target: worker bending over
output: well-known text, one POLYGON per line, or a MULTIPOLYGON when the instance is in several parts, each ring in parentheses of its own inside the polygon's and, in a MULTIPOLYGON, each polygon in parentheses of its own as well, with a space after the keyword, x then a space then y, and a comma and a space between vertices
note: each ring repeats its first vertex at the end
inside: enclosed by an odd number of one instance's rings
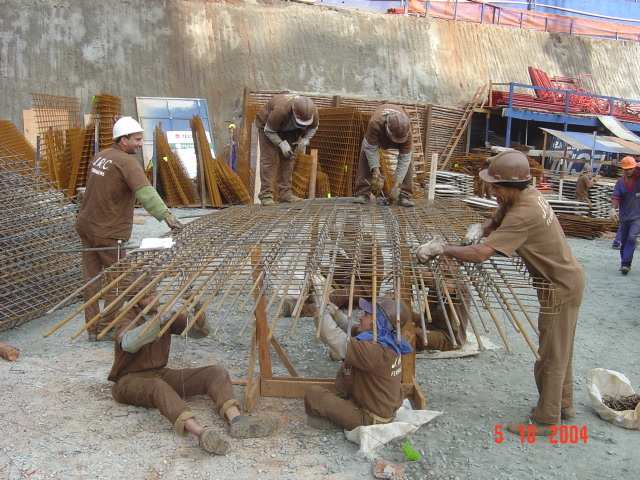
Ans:
POLYGON ((534 423, 536 434, 547 435, 551 433, 551 426, 576 415, 573 406, 572 360, 575 329, 585 283, 583 269, 572 254, 560 225, 551 207, 537 190, 529 185, 531 177, 527 156, 518 151, 507 151, 493 157, 489 168, 481 171, 480 176, 486 182, 490 183, 499 204, 496 214, 483 225, 477 224, 469 226, 466 239, 473 245, 461 246, 447 245, 440 237, 418 247, 416 254, 419 262, 426 262, 440 255, 452 257, 465 262, 481 263, 497 253, 510 257, 517 253, 523 259, 538 291, 538 297, 542 308, 538 318, 540 359, 534 365, 534 375, 539 394, 539 401, 528 419, 510 424, 506 427, 516 434, 523 423, 534 423), (476 244, 477 240, 487 235, 484 243, 476 244))
MULTIPOLYGON (((156 191, 150 184, 136 155, 143 143, 143 129, 137 121, 130 117, 121 117, 113 126, 113 146, 102 151, 95 155, 90 164, 84 198, 77 219, 76 228, 84 248, 102 250, 85 250, 82 254, 84 282, 86 282, 98 275, 101 271, 123 258, 126 254, 124 250, 120 250, 119 245, 129 240, 132 230, 134 207, 136 200, 154 217, 160 221, 165 221, 172 230, 180 229, 182 225, 166 206, 156 191)), ((89 341, 96 340, 97 334, 110 323, 112 315, 118 313, 116 308, 111 314, 106 316, 88 328, 89 341)), ((92 304, 85 308, 85 319, 87 323, 101 311, 97 301, 92 304)), ((84 297, 86 302, 99 291, 98 281, 84 288, 84 297)), ((107 299, 112 298, 114 293, 108 293, 107 299)))
POLYGON ((319 118, 317 109, 310 98, 298 95, 284 94, 279 94, 273 96, 256 116, 256 125, 258 129, 260 152, 260 175, 261 187, 259 195, 262 205, 268 206, 275 203, 273 193, 273 183, 274 175, 277 169, 277 178, 278 200, 282 202, 295 202, 301 199, 292 193, 292 177, 296 153, 305 153, 306 149, 317 130, 319 118))
MULTIPOLYGON (((393 420, 396 411, 402 403, 401 380, 402 375, 401 356, 411 352, 411 347, 404 340, 398 341, 395 333, 396 304, 393 299, 382 299, 378 301, 376 312, 377 338, 374 342, 372 330, 373 320, 373 307, 367 300, 361 299, 359 305, 364 312, 360 319, 359 334, 350 339, 346 347, 346 357, 337 375, 335 383, 337 394, 318 386, 309 387, 305 393, 304 401, 309 425, 318 428, 336 425, 348 430, 364 425, 389 423, 393 420)), ((402 325, 411 319, 411 312, 406 310, 401 303, 400 320, 402 325)))
POLYGON ((402 107, 390 104, 383 104, 375 110, 368 124, 366 132, 362 142, 356 181, 356 196, 355 203, 369 204, 371 192, 376 195, 383 191, 384 179, 381 172, 379 150, 397 149, 399 151, 393 185, 390 194, 391 200, 402 206, 409 207, 414 206, 413 193, 412 137, 410 119, 402 107))
MULTIPOLYGON (((230 377, 224 368, 214 365, 196 368, 176 369, 166 368, 170 351, 172 334, 181 334, 187 326, 187 317, 179 314, 174 322, 159 338, 158 335, 171 314, 158 321, 150 320, 151 324, 143 323, 128 329, 120 327, 115 344, 114 361, 108 379, 115 382, 112 388, 113 398, 120 403, 158 409, 173 425, 179 436, 189 433, 198 438, 200 447, 209 453, 223 455, 229 450, 229 445, 213 428, 200 425, 182 397, 207 394, 215 404, 215 410, 229 423, 229 435, 235 438, 266 437, 275 431, 277 423, 274 419, 241 415, 239 402, 234 398, 230 377)), ((208 333, 206 317, 203 313, 196 321, 189 333, 192 338, 201 338, 208 333)))
POLYGON ((620 271, 623 275, 627 275, 630 270, 636 245, 636 239, 640 233, 640 175, 636 169, 637 165, 636 161, 633 157, 627 156, 622 159, 621 164, 623 171, 623 175, 616 183, 612 197, 612 206, 610 216, 615 220, 620 222, 619 228, 620 240, 620 254, 621 262, 620 271))

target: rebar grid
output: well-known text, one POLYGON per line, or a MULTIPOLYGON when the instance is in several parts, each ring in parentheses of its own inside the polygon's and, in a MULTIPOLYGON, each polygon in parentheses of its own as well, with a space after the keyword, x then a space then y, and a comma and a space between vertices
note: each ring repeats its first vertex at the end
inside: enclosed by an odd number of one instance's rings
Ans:
MULTIPOLYGON (((523 317, 531 324, 531 315, 539 309, 534 283, 520 259, 496 258, 481 264, 463 264, 451 259, 437 259, 424 266, 416 262, 413 249, 437 235, 443 236, 449 243, 460 243, 468 224, 478 221, 479 216, 457 201, 436 201, 432 206, 421 200, 414 209, 376 205, 362 206, 339 200, 322 199, 268 207, 250 206, 233 207, 201 218, 188 225, 175 239, 177 244, 171 249, 157 252, 133 251, 125 259, 105 272, 99 281, 103 291, 117 289, 120 303, 129 300, 111 325, 102 331, 101 336, 116 326, 137 301, 144 297, 151 297, 146 311, 152 323, 169 317, 165 330, 180 313, 190 313, 194 320, 210 308, 218 313, 219 322, 223 322, 231 312, 252 310, 263 297, 272 316, 272 327, 280 319, 285 296, 298 298, 290 327, 293 333, 304 302, 311 295, 322 312, 333 290, 344 289, 352 302, 353 296, 388 296, 409 301, 422 314, 429 304, 438 304, 451 310, 461 304, 471 313, 471 300, 476 311, 482 310, 489 313, 509 350, 499 317, 505 318, 523 335, 534 352, 535 348, 526 332, 523 317), (151 314, 152 308, 161 304, 159 311, 151 314)), ((90 301, 67 316, 51 333, 73 319, 90 301)), ((542 294, 553 292, 547 284, 536 285, 542 294)))
POLYGON ((121 98, 105 93, 101 93, 94 96, 92 100, 92 123, 98 125, 99 152, 113 145, 113 126, 121 114, 121 98))
POLYGON ((36 173, 32 164, 22 156, 9 153, 4 148, 0 148, 0 201, 4 207, 3 214, 0 218, 0 330, 8 329, 42 315, 49 308, 82 284, 79 253, 64 253, 59 250, 77 249, 81 246, 74 229, 76 208, 66 200, 63 193, 55 189, 46 178, 36 173))
POLYGON ((155 146, 157 154, 158 174, 165 200, 168 206, 172 207, 179 206, 193 206, 200 201, 197 191, 193 182, 188 176, 185 169, 177 155, 172 151, 168 142, 166 135, 160 124, 155 129, 154 136, 155 146))
POLYGON ((15 154, 23 156, 32 166, 35 162, 36 152, 32 145, 28 142, 24 136, 15 126, 11 121, 5 120, 0 120, 0 146, 4 147, 6 150, 15 154))

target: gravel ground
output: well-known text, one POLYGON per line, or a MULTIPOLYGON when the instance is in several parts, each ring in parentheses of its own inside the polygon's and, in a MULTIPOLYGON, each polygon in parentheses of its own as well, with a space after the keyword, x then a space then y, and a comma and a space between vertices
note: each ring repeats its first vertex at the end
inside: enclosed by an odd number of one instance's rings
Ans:
MULTIPOLYGON (((0 335, 0 340, 20 348, 21 356, 16 363, 0 362, 0 479, 122 479, 228 479, 350 479, 371 478, 371 463, 357 456, 357 447, 346 440, 341 432, 318 432, 306 426, 302 401, 270 398, 261 399, 256 413, 280 418, 281 428, 273 438, 252 440, 231 440, 232 452, 223 458, 204 455, 193 439, 176 436, 168 422, 155 411, 117 404, 110 396, 110 384, 106 379, 112 358, 112 344, 68 340, 81 323, 78 319, 48 340, 41 335, 70 311, 70 307, 0 335)), ((572 249, 587 271, 588 284, 577 328, 574 365, 578 416, 573 423, 588 430, 588 443, 552 445, 540 437, 535 444, 524 444, 506 432, 503 443, 495 443, 494 426, 524 417, 536 400, 532 356, 525 343, 512 332, 513 355, 500 350, 457 360, 418 360, 418 380, 427 395, 430 409, 445 411, 443 415, 409 437, 414 447, 424 453, 422 461, 405 464, 408 479, 565 479, 640 478, 640 462, 636 453, 640 433, 616 427, 601 420, 590 407, 586 389, 587 370, 599 366, 625 372, 637 389, 640 379, 640 366, 635 359, 640 341, 640 317, 633 307, 637 297, 638 270, 623 278, 617 271, 618 253, 610 248, 610 241, 570 240, 572 249)), ((170 365, 176 367, 223 363, 235 379, 245 377, 249 335, 239 333, 248 315, 229 317, 211 337, 201 340, 174 340, 170 365)), ((325 349, 312 339, 310 318, 300 321, 297 334, 288 338, 289 325, 282 324, 281 342, 302 375, 333 376, 338 364, 328 361, 325 349)), ((226 428, 204 396, 189 400, 198 419, 206 424, 226 428)), ((135 225, 133 243, 145 236, 162 234, 167 229, 148 216, 145 225, 135 225)), ((389 460, 403 462, 398 441, 382 448, 379 455, 389 460)), ((178 211, 178 216, 198 213, 178 211)), ((239 398, 244 388, 236 387, 239 398)), ((273 367, 280 372, 277 360, 273 367)))

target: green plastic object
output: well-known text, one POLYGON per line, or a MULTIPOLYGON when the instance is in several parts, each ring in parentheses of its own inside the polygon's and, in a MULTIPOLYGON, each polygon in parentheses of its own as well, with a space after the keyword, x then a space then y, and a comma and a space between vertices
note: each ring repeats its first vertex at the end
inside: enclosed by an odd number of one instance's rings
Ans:
POLYGON ((404 441, 401 446, 401 447, 406 459, 410 461, 418 461, 422 459, 422 455, 418 451, 414 449, 409 440, 404 441))

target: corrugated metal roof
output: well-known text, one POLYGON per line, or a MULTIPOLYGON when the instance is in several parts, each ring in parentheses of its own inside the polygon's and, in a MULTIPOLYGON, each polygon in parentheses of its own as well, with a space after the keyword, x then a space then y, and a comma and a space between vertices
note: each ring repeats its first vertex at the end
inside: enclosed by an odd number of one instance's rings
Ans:
POLYGON ((601 152, 640 155, 640 145, 634 143, 617 137, 609 136, 596 136, 594 147, 594 138, 593 134, 580 132, 563 131, 540 127, 542 130, 552 135, 571 146, 577 149, 584 150, 593 150, 601 152))

